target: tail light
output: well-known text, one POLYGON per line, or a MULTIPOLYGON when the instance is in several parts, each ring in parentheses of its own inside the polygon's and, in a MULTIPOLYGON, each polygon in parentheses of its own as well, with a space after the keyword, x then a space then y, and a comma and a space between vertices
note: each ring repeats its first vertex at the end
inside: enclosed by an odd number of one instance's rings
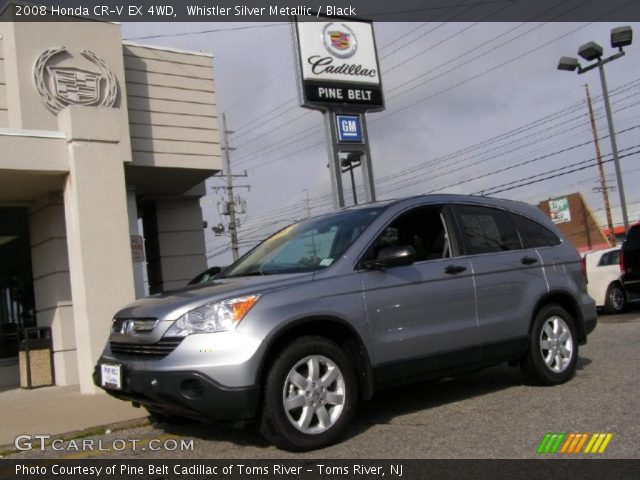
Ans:
POLYGON ((581 259, 581 268, 582 274, 584 278, 585 283, 588 283, 587 271, 586 262, 586 253, 581 259))
POLYGON ((624 252, 621 248, 619 260, 620 271, 625 274, 626 270, 624 255, 624 252))

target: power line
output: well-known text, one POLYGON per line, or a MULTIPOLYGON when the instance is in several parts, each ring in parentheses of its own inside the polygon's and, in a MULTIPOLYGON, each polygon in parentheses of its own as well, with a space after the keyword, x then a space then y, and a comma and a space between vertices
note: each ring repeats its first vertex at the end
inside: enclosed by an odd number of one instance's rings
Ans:
POLYGON ((177 37, 213 33, 220 33, 253 29, 258 29, 275 27, 280 26, 288 26, 290 23, 274 23, 270 24, 261 24, 227 28, 221 28, 202 30, 198 31, 180 32, 168 34, 158 34, 125 38, 124 40, 137 40, 161 38, 177 37))
MULTIPOLYGON (((473 193, 475 195, 492 195, 537 183, 543 181, 597 166, 597 158, 592 158, 547 171, 539 174, 529 176, 478 191, 473 193), (555 173, 565 170, 565 172, 555 173)), ((622 158, 633 156, 640 153, 640 149, 637 151, 618 156, 622 158)), ((628 151, 640 147, 640 143, 627 148, 619 150, 621 152, 628 151)), ((608 163, 614 160, 611 158, 606 160, 602 160, 603 163, 608 163)), ((610 153, 605 156, 611 156, 610 153)))
MULTIPOLYGON (((478 78, 486 74, 496 70, 522 57, 521 55, 520 55, 498 65, 492 68, 488 69, 465 80, 457 83, 431 95, 423 98, 398 110, 379 116, 370 122, 371 124, 375 124, 383 119, 413 107, 417 104, 431 99, 437 96, 447 92, 455 88, 478 78)), ((590 24, 586 24, 570 31, 542 45, 542 47, 546 46, 579 30, 590 24)), ((445 74, 462 67, 460 65, 449 70, 445 74)), ((532 49, 527 52, 528 53, 541 47, 537 47, 532 49)), ((243 160, 248 161, 247 157, 243 157, 243 160)), ((523 34, 524 35, 531 32, 530 31, 523 34)), ((407 92, 402 92, 399 96, 407 92)), ((263 157, 264 153, 259 156, 263 157)))
MULTIPOLYGON (((253 153, 241 157, 237 162, 244 164, 255 159, 265 158, 264 156, 287 147, 292 144, 303 140, 307 138, 306 133, 312 130, 316 130, 319 134, 321 130, 314 126, 306 129, 293 135, 280 140, 273 144, 268 145, 261 150, 258 150, 253 153), (301 137, 296 139, 299 135, 301 137)), ((518 134, 520 130, 544 121, 555 115, 565 115, 567 112, 566 108, 557 111, 547 116, 508 132, 509 136, 518 134)), ((280 156, 276 159, 265 161, 251 167, 252 169, 256 169, 268 164, 287 158, 302 150, 296 150, 296 151, 280 156)), ((577 109, 586 104, 586 100, 581 100, 571 108, 577 109)), ((501 136, 497 135, 480 143, 491 143, 501 136)), ((316 146, 321 146, 324 142, 317 142, 303 149, 307 150, 316 146)), ((452 156, 456 154, 466 153, 462 151, 447 155, 452 156)), ((625 86, 612 90, 613 94, 625 86)), ((596 99, 599 101, 603 98, 600 94, 596 99)), ((373 119, 371 123, 376 123, 379 119, 373 119)), ((635 80, 626 85, 638 82, 640 80, 635 80)), ((468 151, 472 151, 471 147, 467 147, 468 151)), ((441 159, 446 161, 446 156, 441 159)))
MULTIPOLYGON (((426 32, 406 43, 402 46, 397 49, 380 57, 383 59, 398 51, 400 49, 416 41, 420 38, 432 32, 441 27, 445 23, 442 23, 436 27, 426 32)), ((476 52, 478 47, 474 47, 463 54, 429 71, 422 74, 421 76, 425 75, 434 71, 456 60, 461 57, 476 52)), ((443 40, 435 45, 426 49, 425 49, 401 63, 403 64, 417 56, 421 55, 434 48, 444 42, 443 40)), ((583 5, 594 0, 585 0, 580 4, 574 7, 568 9, 559 14, 556 18, 583 5)), ((532 18, 534 19, 549 12, 554 10, 560 6, 556 5, 539 14, 532 18)), ((274 116, 271 120, 283 115, 296 108, 295 105, 288 109, 274 116)), ((496 13, 510 7, 512 5, 508 5, 500 8, 497 12, 493 12, 486 16, 485 19, 489 18, 496 13)), ((460 34, 465 31, 471 27, 466 27, 446 39, 445 41, 454 37, 460 34)), ((511 40, 512 41, 518 38, 531 32, 540 27, 535 27, 535 28, 511 40)), ((391 90, 391 91, 395 90, 401 86, 405 84, 415 80, 415 78, 410 81, 402 84, 398 86, 391 90)), ((479 46, 481 47, 494 40, 495 38, 487 42, 486 42, 479 46)), ((444 73, 448 73, 456 69, 462 67, 459 66, 444 73)), ((515 29, 514 27, 504 34, 509 33, 515 29)), ((296 98, 288 101, 282 105, 285 105, 290 102, 296 98)), ((474 8, 478 4, 473 4, 470 8, 474 8)), ((464 11, 456 15, 456 16, 460 15, 470 9, 464 11)), ((400 65, 397 65, 393 67, 390 69, 393 70, 400 65)), ((503 45, 511 42, 506 42, 502 44, 497 48, 503 45)), ((417 87, 413 87, 406 91, 412 90, 417 87)), ((255 120, 250 122, 246 125, 254 123, 255 120)), ((393 98, 399 96, 398 94, 394 97, 390 97, 393 98)), ((444 74, 435 77, 438 78, 444 74)), ((460 2, 461 5, 464 2, 460 2)), ((273 129, 269 130, 273 132, 273 129)), ((415 28, 412 32, 416 30, 415 28)), ((476 25, 477 23, 472 25, 476 25)))
MULTIPOLYGON (((458 171, 458 169, 453 169, 434 175, 434 173, 440 171, 443 167, 434 169, 432 168, 416 177, 413 173, 419 168, 423 170, 425 166, 444 163, 441 161, 430 160, 432 161, 423 162, 408 170, 393 175, 392 178, 388 177, 383 178, 380 182, 382 184, 396 178, 407 176, 411 175, 412 184, 419 183, 421 177, 428 176, 430 180, 458 171)), ((588 125, 588 120, 577 125, 560 130, 557 129, 558 125, 552 125, 544 129, 517 139, 513 141, 482 152, 482 155, 487 155, 495 151, 520 142, 529 138, 540 135, 549 131, 555 131, 555 133, 545 136, 543 140, 548 140, 552 138, 588 125)), ((498 158, 512 152, 520 151, 525 147, 537 144, 541 140, 535 140, 524 145, 518 145, 509 149, 481 158, 477 156, 469 157, 464 157, 452 163, 448 163, 445 167, 450 167, 453 165, 459 165, 466 161, 472 163, 468 163, 464 167, 476 166, 481 163, 498 158)), ((564 120, 560 125, 565 125, 570 122, 581 119, 584 115, 580 115, 569 120, 564 120)), ((620 111, 638 105, 640 102, 636 102, 617 110, 620 111)), ((604 114, 598 116, 598 119, 603 118, 604 114)), ((387 189, 395 184, 385 187, 387 189)), ((589 140, 585 145, 591 143, 589 140)), ((452 155, 447 155, 444 157, 449 157, 452 155)))
MULTIPOLYGON (((261 219, 263 223, 257 225, 256 230, 260 230, 263 227, 265 219, 268 223, 272 218, 278 218, 279 213, 281 218, 283 216, 288 216, 293 209, 299 209, 299 206, 294 205, 292 206, 285 207, 272 211, 266 212, 261 215, 261 219), (264 216, 271 213, 271 216, 266 217, 264 216)), ((509 169, 521 166, 524 164, 550 157, 552 155, 556 155, 584 145, 586 144, 579 144, 567 149, 563 149, 557 152, 552 153, 536 159, 526 161, 514 166, 509 167, 509 168, 491 172, 491 174, 499 173, 509 169)), ((316 199, 314 199, 314 202, 318 202, 323 199, 328 199, 331 195, 326 195, 316 199)), ((619 132, 622 133, 638 127, 636 126, 630 128, 619 132)), ((406 182, 402 182, 401 184, 406 187, 407 186, 406 182)), ((579 106, 585 102, 581 102, 577 105, 579 106)), ((619 90, 627 90, 620 87, 619 90)), ((637 82, 629 82, 632 84, 637 82)), ((456 170, 463 170, 461 168, 456 170)), ((537 132, 538 135, 541 132, 537 132)), ((452 173, 451 171, 446 173, 452 173)), ((470 180, 465 180, 466 182, 470 180)), ((535 123, 539 122, 530 122, 535 123)), ((484 176, 490 175, 488 174, 484 176)))

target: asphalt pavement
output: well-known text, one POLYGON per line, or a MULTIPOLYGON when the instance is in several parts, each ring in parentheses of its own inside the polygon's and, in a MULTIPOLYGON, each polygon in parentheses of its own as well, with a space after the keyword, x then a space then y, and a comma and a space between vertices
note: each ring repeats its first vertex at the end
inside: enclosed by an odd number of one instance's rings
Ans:
MULTIPOLYGON (((638 380, 640 361, 640 305, 625 314, 612 316, 600 316, 598 326, 586 346, 581 347, 577 373, 569 383, 554 387, 535 387, 524 384, 519 369, 504 365, 451 379, 406 386, 378 393, 372 401, 361 404, 354 423, 340 443, 325 449, 304 454, 291 454, 271 446, 261 437, 255 425, 239 429, 227 425, 190 423, 179 425, 157 424, 81 439, 94 450, 78 445, 57 445, 63 450, 39 449, 12 455, 23 458, 142 458, 153 459, 186 458, 247 459, 321 458, 325 459, 358 458, 376 459, 443 458, 541 458, 535 451, 544 435, 549 432, 578 433, 612 433, 612 438, 603 454, 577 454, 574 458, 640 458, 640 402, 638 380), (151 451, 164 446, 169 450, 151 451)), ((546 454, 547 458, 563 456, 546 454)))

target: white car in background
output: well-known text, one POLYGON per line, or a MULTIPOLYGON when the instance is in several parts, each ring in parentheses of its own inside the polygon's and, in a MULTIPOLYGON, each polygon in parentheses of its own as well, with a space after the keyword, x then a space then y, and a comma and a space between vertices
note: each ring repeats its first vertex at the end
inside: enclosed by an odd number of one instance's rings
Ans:
POLYGON ((606 314, 620 313, 624 309, 627 302, 627 297, 622 285, 621 279, 620 258, 620 246, 606 249, 587 252, 583 257, 583 264, 586 270, 588 293, 596 302, 597 307, 603 309, 606 314))

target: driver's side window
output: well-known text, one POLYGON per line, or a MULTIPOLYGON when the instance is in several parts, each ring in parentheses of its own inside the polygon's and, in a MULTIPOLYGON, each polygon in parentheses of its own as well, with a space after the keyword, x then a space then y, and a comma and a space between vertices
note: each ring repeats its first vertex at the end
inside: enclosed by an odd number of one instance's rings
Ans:
POLYGON ((443 206, 428 206, 415 208, 401 215, 388 225, 378 237, 367 254, 367 259, 375 259, 382 248, 393 246, 412 246, 416 255, 415 262, 447 258, 451 256, 451 251, 449 238, 444 220, 443 206))

